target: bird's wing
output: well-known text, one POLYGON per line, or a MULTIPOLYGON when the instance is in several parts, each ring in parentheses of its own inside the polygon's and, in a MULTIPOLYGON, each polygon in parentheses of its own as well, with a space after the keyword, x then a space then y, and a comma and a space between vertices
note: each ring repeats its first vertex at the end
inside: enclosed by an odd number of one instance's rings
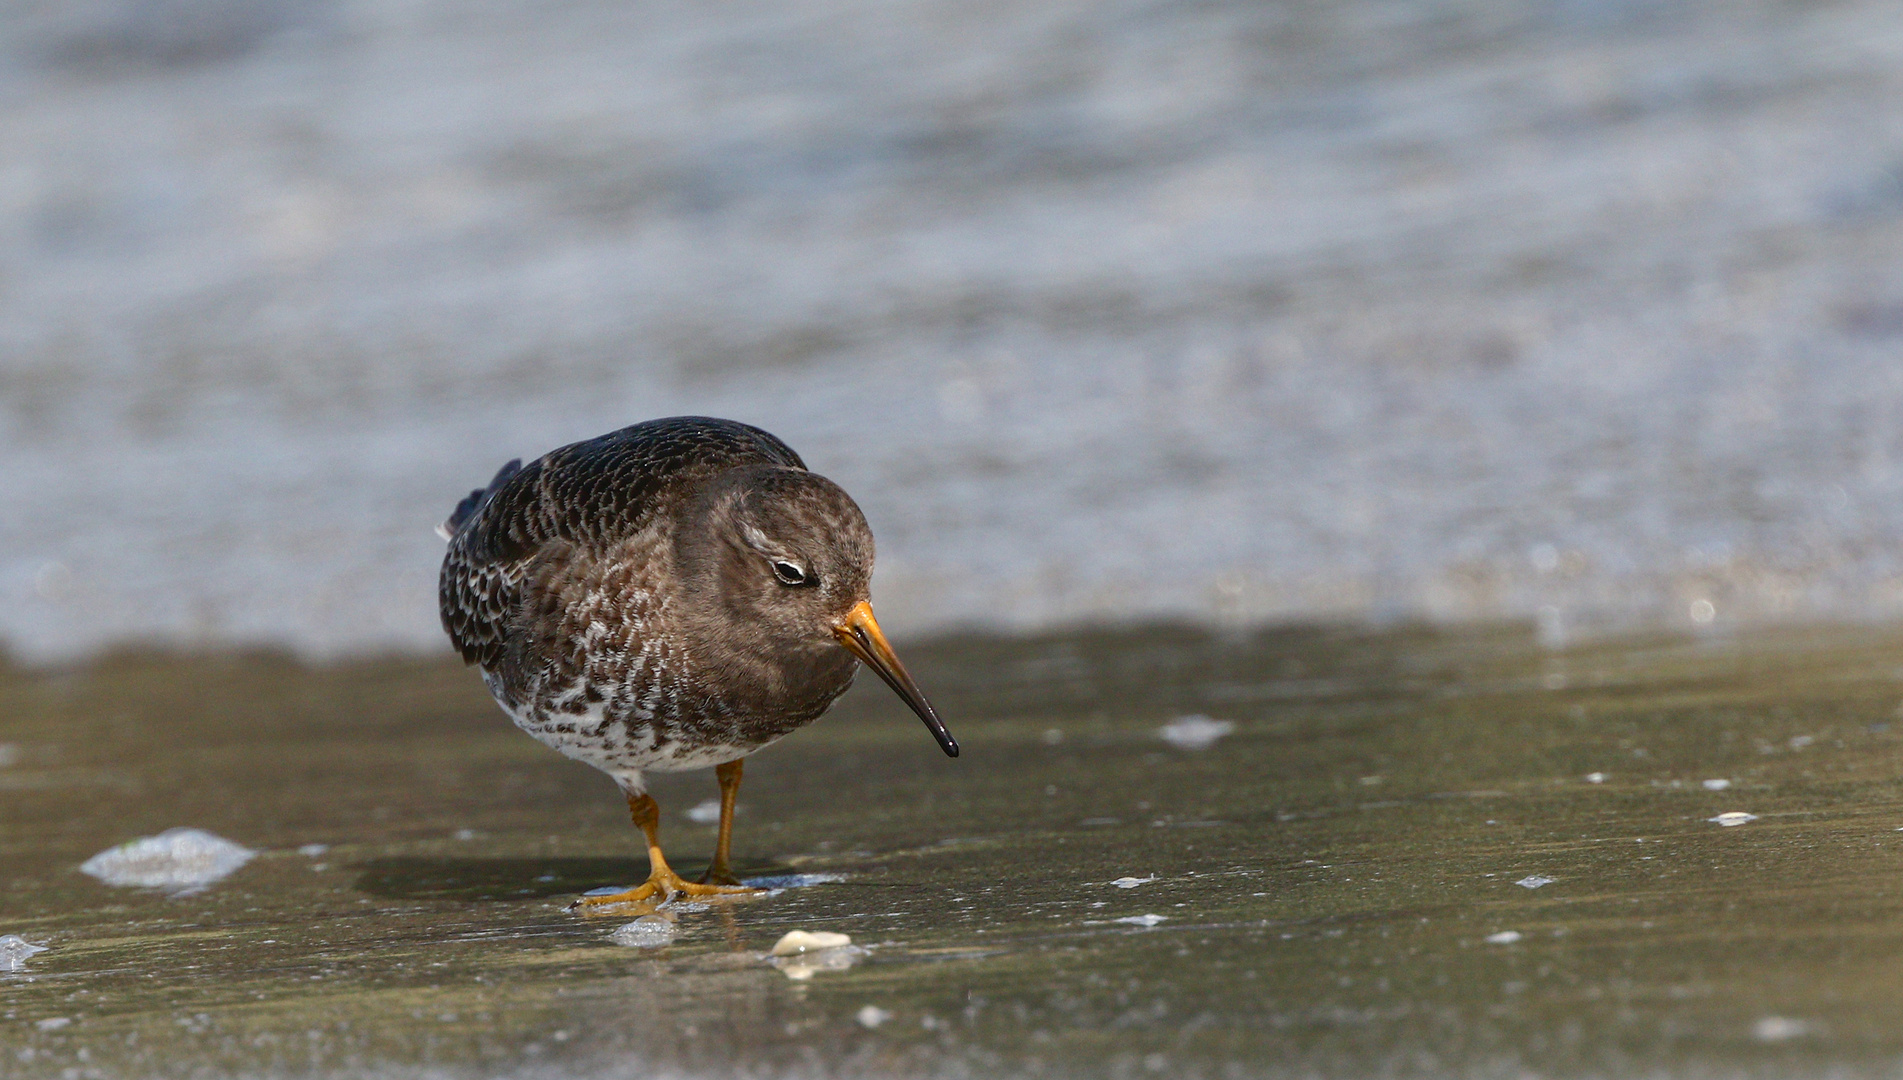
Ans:
POLYGON ((664 490, 742 465, 767 464, 804 469, 799 456, 768 432, 736 422, 697 416, 650 421, 555 450, 524 466, 506 465, 487 489, 470 494, 444 525, 451 538, 439 581, 439 603, 445 630, 466 662, 493 669, 502 657, 539 556, 552 545, 569 544, 600 550, 646 527, 664 490))

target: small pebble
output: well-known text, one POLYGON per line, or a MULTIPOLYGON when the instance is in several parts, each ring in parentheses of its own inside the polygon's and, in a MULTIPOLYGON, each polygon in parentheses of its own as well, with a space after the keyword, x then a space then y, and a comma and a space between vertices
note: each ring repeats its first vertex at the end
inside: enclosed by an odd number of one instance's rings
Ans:
POLYGON ((891 1019, 893 1014, 889 1011, 870 1004, 861 1008, 856 1014, 855 1019, 862 1026, 868 1029, 875 1029, 891 1019))
POLYGON ((1520 886, 1532 890, 1554 883, 1555 879, 1541 875, 1531 875, 1514 882, 1520 886))
POLYGON ((1124 889, 1132 889, 1151 882, 1155 880, 1155 875, 1142 878, 1126 876, 1113 880, 1110 884, 1116 887, 1124 889))
POLYGON ((1511 944, 1519 942, 1523 936, 1520 932, 1508 930, 1495 933, 1487 936, 1484 941, 1493 944, 1511 944))
POLYGON ((1759 819, 1757 815, 1745 812, 1734 811, 1722 813, 1707 820, 1723 827, 1733 827, 1743 825, 1759 819))
POLYGON ((1730 779, 1716 778, 1718 779, 1708 779, 1701 782, 1701 785, 1704 789, 1712 791, 1720 791, 1728 789, 1731 785, 1730 779))

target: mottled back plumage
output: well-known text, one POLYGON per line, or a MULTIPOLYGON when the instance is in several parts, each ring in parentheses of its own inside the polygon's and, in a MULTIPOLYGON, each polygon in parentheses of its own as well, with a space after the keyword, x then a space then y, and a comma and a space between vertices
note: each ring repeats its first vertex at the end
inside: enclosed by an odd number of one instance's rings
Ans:
POLYGON ((551 544, 571 544, 600 551, 644 529, 657 511, 669 511, 679 503, 683 489, 734 467, 759 464, 804 470, 804 463, 792 449, 762 429, 732 421, 701 417, 680 417, 645 422, 554 450, 526 466, 511 461, 485 490, 473 492, 444 525, 453 532, 439 582, 439 602, 446 632, 466 662, 489 668, 500 662, 513 618, 521 611, 525 575, 551 544))

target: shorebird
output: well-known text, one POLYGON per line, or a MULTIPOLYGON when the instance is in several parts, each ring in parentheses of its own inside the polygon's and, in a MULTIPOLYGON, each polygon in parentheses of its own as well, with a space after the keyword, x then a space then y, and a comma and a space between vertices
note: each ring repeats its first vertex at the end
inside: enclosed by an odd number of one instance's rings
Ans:
POLYGON ((744 758, 818 718, 850 684, 860 662, 870 666, 922 719, 947 755, 957 757, 958 745, 883 636, 868 598, 875 543, 861 510, 839 486, 814 472, 784 442, 758 428, 723 419, 681 417, 648 421, 503 467, 486 488, 470 492, 438 531, 450 542, 439 580, 440 610, 449 637, 517 726, 547 745, 614 778, 646 839, 651 875, 631 890, 577 900, 581 907, 753 890, 736 879, 729 864, 732 821, 744 758), (658 838, 659 808, 644 786, 644 772, 686 770, 714 766, 721 808, 714 859, 700 882, 685 882, 666 863, 658 838))

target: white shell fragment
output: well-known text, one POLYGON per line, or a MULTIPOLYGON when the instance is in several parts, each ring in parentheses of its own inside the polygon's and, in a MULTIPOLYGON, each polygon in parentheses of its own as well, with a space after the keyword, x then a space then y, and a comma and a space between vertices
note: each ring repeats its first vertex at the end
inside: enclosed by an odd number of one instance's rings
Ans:
POLYGON ((1535 874, 1518 880, 1515 884, 1530 890, 1534 890, 1555 882, 1555 879, 1542 875, 1535 874))
POLYGON ((1166 742, 1179 749, 1190 750, 1204 750, 1235 731, 1234 721, 1214 719, 1202 714, 1191 714, 1178 717, 1158 729, 1158 736, 1166 742))
POLYGON ((1132 876, 1126 876, 1113 880, 1109 884, 1122 889, 1132 889, 1156 880, 1155 875, 1139 878, 1132 876))
POLYGON ((867 956, 867 950, 852 945, 849 935, 822 931, 812 932, 795 930, 785 934, 771 950, 771 963, 791 980, 804 981, 820 972, 846 970, 867 956))
POLYGON ((1520 932, 1508 930, 1499 932, 1489 935, 1484 939, 1487 943, 1496 944, 1512 944, 1521 941, 1523 936, 1520 932))
POLYGON ((27 960, 36 954, 47 950, 46 946, 33 944, 16 935, 8 934, 0 937, 0 972, 16 972, 25 970, 27 960))
POLYGON ((1602 772, 1593 772, 1585 775, 1584 779, 1589 783, 1596 784, 1601 784, 1605 782, 1607 778, 1606 774, 1602 772))
POLYGON ((1747 812, 1732 811, 1723 813, 1706 820, 1724 827, 1733 827, 1743 825, 1753 821, 1758 820, 1758 816, 1747 812))
POLYGON ((1712 791, 1721 791, 1730 788, 1732 782, 1728 779, 1720 778, 1701 780, 1701 785, 1704 789, 1712 791))
POLYGON ((638 918, 615 929, 609 936, 611 940, 620 945, 643 948, 654 948, 670 944, 676 936, 677 929, 674 923, 659 915, 650 914, 638 918))
POLYGON ((687 820, 696 824, 709 825, 718 823, 721 815, 721 802, 716 799, 707 799, 684 811, 684 815, 687 820))
POLYGON ((1165 921, 1168 917, 1152 913, 1136 916, 1121 917, 1110 921, 1117 923, 1130 924, 1145 927, 1153 927, 1165 921))
POLYGON ((889 1011, 870 1004, 861 1008, 855 1015, 856 1021, 862 1026, 868 1029, 875 1029, 891 1019, 893 1014, 889 1011))
POLYGON ((851 945, 851 936, 840 933, 819 931, 813 932, 797 930, 786 933, 773 947, 770 955, 782 957, 851 945))
POLYGON ((96 854, 78 868, 109 886, 160 888, 176 896, 198 892, 238 870, 255 856, 256 852, 198 828, 174 828, 155 836, 137 839, 96 854))

